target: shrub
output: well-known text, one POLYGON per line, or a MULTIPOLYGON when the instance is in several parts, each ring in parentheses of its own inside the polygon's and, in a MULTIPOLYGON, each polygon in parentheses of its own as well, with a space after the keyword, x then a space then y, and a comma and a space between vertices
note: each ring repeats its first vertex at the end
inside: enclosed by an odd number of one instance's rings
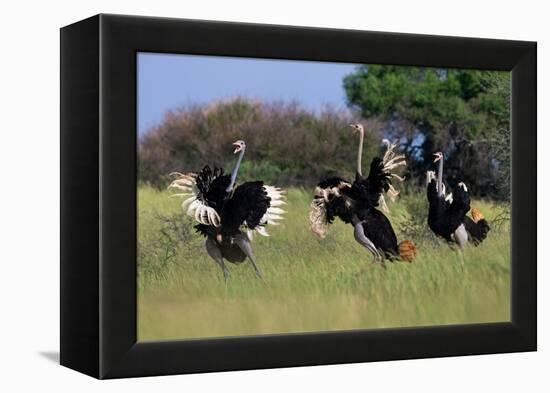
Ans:
POLYGON ((313 186, 323 177, 337 175, 352 178, 354 174, 357 143, 357 137, 352 135, 348 123, 361 121, 366 129, 364 157, 365 171, 371 157, 379 152, 381 145, 380 128, 376 122, 362 120, 345 111, 337 111, 327 108, 318 114, 304 109, 296 103, 266 103, 240 98, 204 105, 187 106, 167 113, 162 123, 149 131, 139 139, 139 181, 160 188, 165 187, 169 181, 167 174, 174 171, 198 171, 206 164, 224 167, 228 173, 234 163, 231 143, 241 138, 247 142, 247 151, 239 177, 240 181, 260 179, 278 186, 313 186))

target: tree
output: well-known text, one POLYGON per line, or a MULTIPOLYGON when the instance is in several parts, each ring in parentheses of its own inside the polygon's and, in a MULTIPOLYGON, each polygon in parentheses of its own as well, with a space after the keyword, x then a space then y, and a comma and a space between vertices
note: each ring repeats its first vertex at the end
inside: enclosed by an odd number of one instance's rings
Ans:
POLYGON ((389 137, 399 139, 410 158, 410 170, 420 184, 426 170, 432 167, 432 152, 443 151, 446 157, 446 178, 453 187, 460 180, 467 182, 478 195, 506 198, 499 188, 503 168, 509 163, 509 151, 497 153, 490 142, 502 137, 503 130, 508 130, 509 108, 509 74, 503 72, 398 66, 364 65, 343 79, 349 105, 367 118, 377 117, 385 122, 384 131, 389 137))

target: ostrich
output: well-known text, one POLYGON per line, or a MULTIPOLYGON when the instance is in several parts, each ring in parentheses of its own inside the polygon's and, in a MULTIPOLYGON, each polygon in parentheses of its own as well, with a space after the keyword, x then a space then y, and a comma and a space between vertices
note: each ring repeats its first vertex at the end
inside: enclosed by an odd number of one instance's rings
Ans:
POLYGON ((393 200, 398 194, 392 184, 392 177, 403 182, 403 178, 392 172, 395 168, 406 165, 403 155, 395 155, 394 150, 396 145, 384 140, 387 150, 382 158, 376 157, 372 160, 368 177, 363 177, 361 164, 364 135, 364 127, 360 124, 351 124, 354 133, 359 133, 359 141, 357 157, 357 169, 355 179, 353 183, 339 177, 332 177, 322 181, 316 187, 309 217, 311 230, 321 238, 325 237, 330 224, 338 217, 344 222, 353 226, 355 240, 372 254, 375 262, 381 262, 385 268, 384 257, 392 261, 399 258, 412 262, 416 254, 416 249, 413 242, 406 240, 398 244, 396 235, 388 219, 377 207, 388 210, 384 197, 384 192, 393 200))
POLYGON ((467 214, 470 209, 470 198, 467 186, 461 181, 453 193, 446 194, 445 187, 443 183, 443 164, 444 158, 443 153, 438 152, 434 154, 434 163, 439 162, 437 177, 433 171, 427 171, 427 196, 429 203, 428 225, 435 234, 445 239, 451 244, 456 244, 461 252, 469 240, 476 246, 485 239, 490 228, 487 222, 479 210, 474 208, 471 212, 472 218, 468 217, 467 214))
POLYGON ((182 210, 195 219, 198 223, 195 227, 198 233, 206 237, 205 246, 207 253, 221 267, 226 284, 229 276, 229 271, 224 260, 237 264, 241 263, 248 257, 258 277, 263 280, 262 273, 256 262, 250 242, 255 232, 263 236, 270 236, 266 230, 266 225, 277 225, 284 212, 280 207, 284 204, 284 191, 278 188, 266 185, 261 181, 246 182, 235 188, 237 174, 246 149, 245 141, 239 140, 233 143, 235 154, 239 153, 235 166, 230 176, 225 174, 222 168, 211 169, 207 164, 198 174, 192 173, 183 174, 179 173, 172 173, 175 178, 168 188, 176 188, 182 192, 175 196, 187 197, 182 204, 182 210))

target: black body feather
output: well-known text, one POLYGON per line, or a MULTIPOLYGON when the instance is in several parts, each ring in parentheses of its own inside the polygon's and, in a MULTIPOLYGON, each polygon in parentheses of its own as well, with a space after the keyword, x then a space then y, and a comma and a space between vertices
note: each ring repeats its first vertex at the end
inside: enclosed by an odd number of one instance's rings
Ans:
POLYGON ((197 198, 216 210, 221 220, 221 225, 218 227, 202 224, 195 225, 197 232, 204 236, 216 239, 217 235, 221 234, 223 239, 220 245, 224 258, 232 262, 238 262, 244 260, 245 254, 235 245, 231 241, 231 237, 241 233, 241 228, 244 224, 249 229, 253 229, 261 225, 266 225, 260 221, 270 206, 271 199, 266 192, 263 181, 246 182, 239 186, 232 192, 226 192, 231 180, 229 175, 225 175, 222 168, 216 168, 212 169, 206 165, 196 177, 196 182, 198 190, 197 198))
POLYGON ((451 236, 458 227, 463 224, 468 234, 470 241, 476 246, 482 242, 487 236, 490 229, 489 225, 485 219, 481 219, 476 224, 467 214, 470 209, 470 194, 461 187, 457 187, 453 192, 453 203, 446 201, 444 196, 438 194, 436 188, 436 180, 432 179, 428 185, 427 190, 427 194, 429 205, 428 224, 434 233, 448 241, 452 241, 451 236))
POLYGON ((371 161, 369 176, 366 178, 356 173, 355 182, 351 183, 339 177, 334 177, 323 180, 318 184, 318 188, 329 191, 325 195, 318 194, 314 197, 324 199, 324 207, 326 211, 326 224, 331 224, 337 216, 345 223, 352 224, 355 215, 362 224, 366 235, 378 249, 382 251, 385 257, 392 260, 398 255, 398 247, 397 238, 389 220, 383 213, 376 208, 383 193, 389 190, 391 183, 391 174, 384 170, 383 160, 377 157, 371 161), (338 193, 330 192, 336 188, 338 193))
POLYGON ((399 254, 397 237, 388 218, 379 210, 371 207, 371 208, 359 212, 358 216, 361 221, 363 221, 363 227, 366 237, 372 241, 377 248, 383 251, 385 257, 391 260, 397 258, 399 254))
MULTIPOLYGON (((213 171, 207 164, 198 174, 195 181, 198 189, 197 198, 209 206, 213 207, 221 218, 221 216, 224 204, 229 194, 226 190, 231 181, 230 176, 224 174, 223 168, 214 167, 213 171)), ((211 226, 202 224, 196 224, 195 228, 197 232, 206 237, 210 236, 215 237, 217 233, 215 228, 211 226)))
POLYGON ((376 157, 371 161, 369 176, 365 178, 357 173, 356 178, 352 186, 352 192, 356 200, 365 203, 369 206, 378 207, 380 198, 382 194, 388 191, 391 184, 391 174, 384 171, 384 165, 382 159, 376 157))
POLYGON ((244 224, 248 229, 253 229, 262 224, 261 220, 270 206, 270 199, 266 192, 262 181, 256 181, 254 182, 246 182, 235 189, 230 199, 228 199, 223 208, 221 216, 221 230, 223 235, 235 235, 240 233, 240 226, 244 224))
POLYGON ((470 209, 470 198, 468 193, 461 187, 456 187, 453 193, 453 199, 452 203, 447 202, 444 195, 440 195, 437 191, 436 180, 432 179, 428 185, 427 190, 427 195, 429 203, 428 224, 431 230, 437 235, 448 241, 452 241, 451 236, 463 222, 466 215, 470 209))
POLYGON ((349 205, 353 199, 353 194, 349 185, 350 183, 346 180, 339 177, 333 177, 322 181, 318 185, 319 188, 324 189, 338 189, 341 195, 340 197, 335 194, 328 194, 328 200, 325 204, 326 212, 326 219, 328 224, 332 224, 337 216, 346 223, 352 223, 353 208, 352 210, 349 205), (343 198, 342 196, 349 198, 347 199, 343 198))
POLYGON ((216 168, 215 166, 213 170, 208 166, 206 166, 198 173, 196 180, 196 184, 199 191, 197 198, 204 202, 209 206, 213 207, 219 214, 228 195, 227 188, 230 185, 231 179, 229 175, 225 175, 223 168, 216 168))
POLYGON ((490 229, 488 222, 484 219, 479 220, 477 223, 468 216, 465 217, 463 222, 468 233, 471 242, 476 246, 480 244, 484 240, 485 240, 490 229))
MULTIPOLYGON (((246 258, 246 254, 233 242, 232 242, 230 237, 223 237, 221 244, 219 243, 219 247, 222 253, 223 258, 229 261, 234 263, 238 263, 243 262, 246 258)), ((196 224, 195 227, 198 233, 206 237, 209 237, 215 240, 218 233, 217 228, 208 225, 200 224, 196 224)))

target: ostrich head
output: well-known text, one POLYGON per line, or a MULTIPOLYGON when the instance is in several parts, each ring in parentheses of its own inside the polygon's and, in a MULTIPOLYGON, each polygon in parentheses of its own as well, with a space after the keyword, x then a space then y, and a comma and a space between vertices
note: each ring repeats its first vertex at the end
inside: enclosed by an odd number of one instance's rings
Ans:
POLYGON ((228 193, 232 192, 236 180, 237 174, 243 158, 246 146, 245 142, 242 140, 238 140, 232 143, 232 145, 236 148, 234 150, 234 154, 240 153, 238 157, 234 168, 231 174, 231 178, 229 186, 226 188, 226 192, 228 193))
POLYGON ((438 161, 443 159, 443 153, 441 152, 435 152, 437 153, 433 153, 434 158, 435 156, 433 163, 439 162, 438 161))
POLYGON ((246 146, 245 142, 242 140, 238 140, 232 143, 234 144, 231 144, 235 147, 234 154, 236 154, 244 149, 246 146))
POLYGON ((362 125, 358 123, 353 123, 348 125, 352 128, 352 132, 354 133, 357 132, 361 134, 361 135, 364 134, 364 129, 362 125))

